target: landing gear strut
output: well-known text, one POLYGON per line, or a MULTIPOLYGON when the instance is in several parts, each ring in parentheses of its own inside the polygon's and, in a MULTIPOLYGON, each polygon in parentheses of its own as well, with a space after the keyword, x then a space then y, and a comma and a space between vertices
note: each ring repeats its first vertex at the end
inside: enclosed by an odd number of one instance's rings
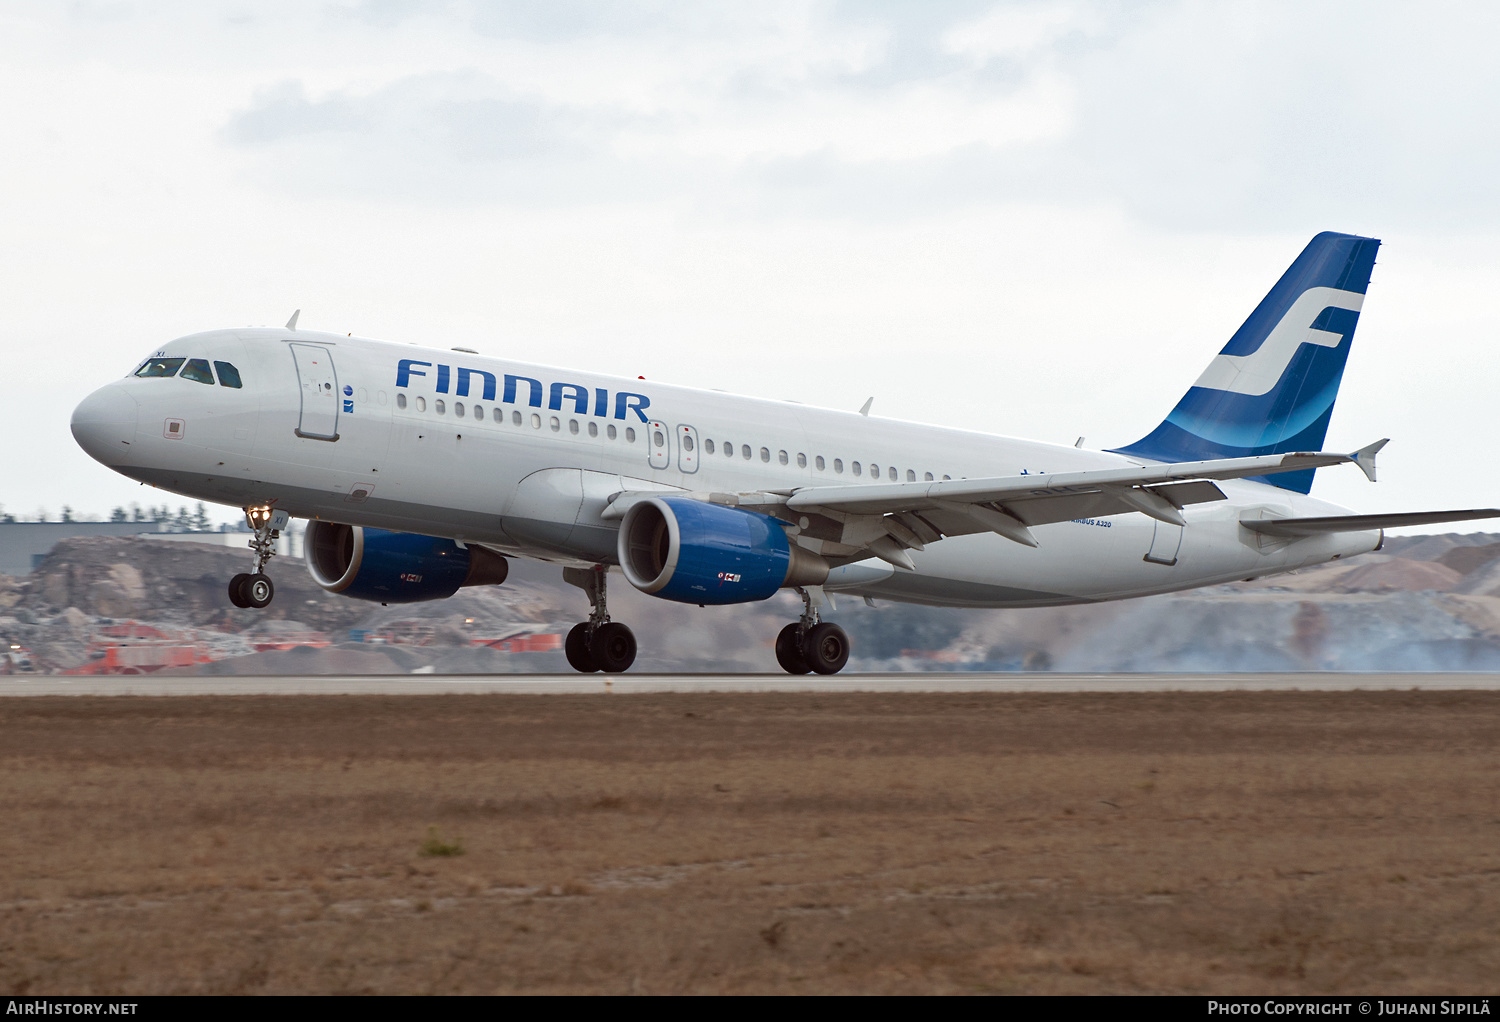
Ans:
POLYGON ((624 624, 610 621, 606 602, 607 570, 603 564, 586 569, 564 568, 564 580, 584 590, 592 607, 589 620, 578 624, 569 632, 565 642, 565 654, 570 665, 581 673, 619 673, 628 669, 636 657, 636 641, 630 629, 624 624))
POLYGON ((823 601, 821 589, 817 587, 805 588, 799 586, 796 590, 804 601, 804 612, 798 621, 787 625, 777 636, 775 651, 778 662, 784 670, 791 674, 805 674, 812 672, 828 675, 835 674, 846 665, 851 650, 846 632, 836 624, 819 621, 819 608, 823 601))
POLYGON ((228 585, 228 596, 235 607, 260 609, 270 605, 274 596, 274 584, 264 572, 266 564, 276 555, 275 546, 281 530, 286 528, 290 520, 288 512, 262 506, 245 509, 246 521, 254 533, 248 544, 256 556, 254 573, 240 573, 233 576, 228 585))

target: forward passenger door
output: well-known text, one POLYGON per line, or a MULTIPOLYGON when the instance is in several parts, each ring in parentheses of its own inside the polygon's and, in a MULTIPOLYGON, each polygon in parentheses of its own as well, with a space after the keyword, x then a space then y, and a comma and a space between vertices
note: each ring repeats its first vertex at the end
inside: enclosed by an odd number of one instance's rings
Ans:
POLYGON ((331 353, 325 346, 292 341, 288 346, 292 353, 299 381, 301 403, 296 435, 305 438, 332 441, 339 439, 337 429, 340 401, 337 377, 331 353))

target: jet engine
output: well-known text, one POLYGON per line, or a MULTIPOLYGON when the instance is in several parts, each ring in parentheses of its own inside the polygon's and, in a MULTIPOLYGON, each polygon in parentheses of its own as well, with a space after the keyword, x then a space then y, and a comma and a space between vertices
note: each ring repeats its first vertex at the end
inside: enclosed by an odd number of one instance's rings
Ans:
POLYGON ((305 558, 311 576, 322 589, 348 597, 384 603, 409 603, 445 599, 464 586, 503 584, 509 572, 506 558, 478 546, 461 546, 452 540, 314 520, 308 526, 305 538, 305 558))
POLYGON ((742 603, 764 600, 783 587, 823 584, 830 566, 819 556, 790 543, 782 523, 771 517, 746 510, 677 497, 652 497, 634 504, 624 515, 617 539, 617 554, 626 578, 639 590, 664 599, 701 605, 742 603))

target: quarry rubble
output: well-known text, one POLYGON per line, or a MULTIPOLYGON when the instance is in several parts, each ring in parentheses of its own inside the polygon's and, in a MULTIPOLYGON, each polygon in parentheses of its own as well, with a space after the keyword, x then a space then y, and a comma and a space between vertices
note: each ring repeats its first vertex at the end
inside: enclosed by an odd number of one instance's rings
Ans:
MULTIPOLYGON (((1259 580, 1119 603, 1021 610, 952 610, 837 598, 829 616, 849 630, 855 651, 850 671, 1021 670, 1081 672, 1380 670, 1500 671, 1500 533, 1390 538, 1383 552, 1259 580)), ((276 602, 262 611, 234 609, 224 594, 227 578, 246 567, 248 553, 206 544, 179 543, 169 550, 138 538, 93 537, 64 540, 27 577, 0 577, 0 641, 30 650, 38 669, 55 672, 87 665, 103 628, 132 620, 199 643, 213 661, 169 669, 174 673, 236 674, 569 672, 560 652, 501 652, 474 641, 531 632, 560 635, 588 613, 583 593, 563 583, 555 566, 515 560, 505 586, 466 589, 447 601, 390 607, 338 597, 315 586, 300 560, 277 558, 267 568, 277 587, 276 602), (383 643, 358 640, 372 636, 399 636, 383 643)), ((617 580, 610 593, 611 613, 634 628, 641 644, 637 671, 774 671, 770 647, 777 630, 801 609, 794 595, 781 594, 763 603, 708 610, 655 600, 617 580)))

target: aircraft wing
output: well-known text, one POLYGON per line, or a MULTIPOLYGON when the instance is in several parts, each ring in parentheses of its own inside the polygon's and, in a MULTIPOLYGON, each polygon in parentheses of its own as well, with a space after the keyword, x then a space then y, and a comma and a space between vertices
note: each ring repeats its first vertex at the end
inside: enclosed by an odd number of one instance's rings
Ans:
POLYGON ((1354 462, 1374 478, 1374 454, 1384 445, 1384 440, 1352 454, 1309 452, 1064 473, 911 483, 811 487, 797 490, 786 501, 787 509, 832 512, 844 515, 894 515, 921 539, 980 531, 976 528, 949 529, 931 518, 951 522, 955 515, 1027 545, 1035 545, 1027 527, 1077 519, 1138 511, 1171 524, 1185 524, 1179 510, 1185 505, 1225 499, 1214 481, 1281 473, 1354 462), (928 538, 908 520, 914 516, 936 527, 928 538))
MULTIPOLYGON (((900 566, 914 568, 906 551, 944 538, 989 531, 1027 546, 1038 546, 1030 527, 1078 519, 1136 512, 1176 525, 1186 524, 1180 509, 1188 505, 1226 499, 1217 481, 1355 463, 1373 480, 1375 455, 1387 442, 1383 440, 1353 453, 1307 452, 1062 473, 953 480, 807 487, 790 491, 732 494, 683 492, 681 496, 759 511, 798 522, 803 544, 817 543, 815 548, 838 563, 875 555, 900 566)), ((660 493, 619 493, 602 513, 605 518, 620 518, 633 503, 660 493)))
POLYGON ((1241 524, 1248 529, 1262 534, 1285 537, 1303 537, 1321 534, 1351 531, 1364 531, 1500 517, 1500 509, 1483 509, 1375 515, 1360 515, 1250 520, 1242 520, 1241 524))

